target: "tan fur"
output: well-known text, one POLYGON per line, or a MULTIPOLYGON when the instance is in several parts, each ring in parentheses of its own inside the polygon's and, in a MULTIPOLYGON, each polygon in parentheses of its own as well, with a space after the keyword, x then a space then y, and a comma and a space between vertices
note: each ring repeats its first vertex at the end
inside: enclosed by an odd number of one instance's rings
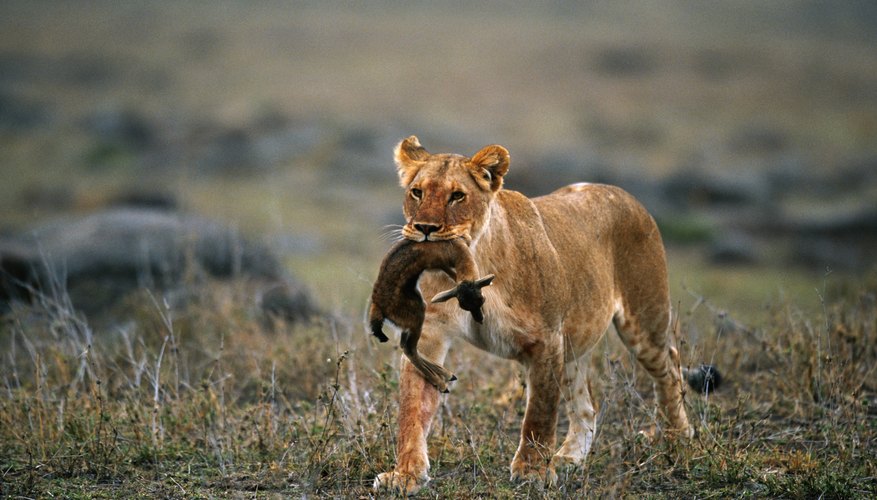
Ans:
MULTIPOLYGON (((480 271, 497 275, 494 286, 485 290, 484 323, 479 325, 447 305, 428 306, 419 349, 432 359, 442 362, 453 338, 460 336, 482 349, 522 363, 527 369, 527 403, 519 445, 511 464, 511 477, 555 480, 554 466, 565 463, 583 464, 594 436, 596 407, 590 392, 585 355, 613 322, 623 341, 655 381, 659 406, 670 434, 690 436, 692 431, 684 410, 680 366, 669 336, 670 312, 665 255, 659 231, 652 217, 633 197, 617 187, 594 184, 575 184, 534 200, 501 187, 511 159, 503 146, 488 146, 470 158, 452 154, 429 154, 412 135, 396 148, 397 169, 406 194, 403 210, 406 220, 402 235, 415 241, 461 238, 471 246, 480 271), (560 449, 556 450, 556 426, 562 398, 570 418, 570 429, 560 449)), ((429 480, 426 438, 438 404, 438 394, 405 359, 402 364, 397 463, 393 471, 378 475, 374 485, 413 493, 429 480)), ((434 293, 452 284, 444 274, 428 271, 419 282, 424 294, 434 293)))

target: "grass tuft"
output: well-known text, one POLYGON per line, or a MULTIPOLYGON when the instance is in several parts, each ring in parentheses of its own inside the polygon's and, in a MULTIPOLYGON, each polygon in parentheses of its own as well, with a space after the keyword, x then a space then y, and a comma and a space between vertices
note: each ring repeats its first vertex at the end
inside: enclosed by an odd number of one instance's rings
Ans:
MULTIPOLYGON (((128 301, 131 321, 95 328, 68 306, 62 293, 31 306, 16 306, 0 328, 5 353, 0 361, 0 494, 7 496, 368 496, 374 475, 392 468, 395 460, 398 349, 374 345, 357 321, 342 316, 305 326, 268 325, 241 300, 206 293, 177 310, 161 299, 145 293, 128 301)), ((467 347, 453 351, 447 362, 461 379, 443 400, 429 441, 433 481, 423 496, 560 497, 588 495, 733 496, 857 498, 877 495, 877 412, 877 311, 873 291, 865 290, 834 300, 822 299, 821 312, 806 314, 787 302, 766 309, 767 319, 756 329, 731 321, 725 312, 702 306, 680 316, 678 328, 684 337, 683 356, 694 363, 704 360, 718 365, 726 375, 727 386, 710 396, 686 395, 689 415, 697 427, 697 437, 684 442, 648 441, 638 431, 659 426, 648 379, 611 331, 591 356, 594 392, 599 404, 598 436, 586 466, 561 471, 561 481, 554 487, 508 481, 508 464, 515 450, 524 406, 519 367, 467 347)))

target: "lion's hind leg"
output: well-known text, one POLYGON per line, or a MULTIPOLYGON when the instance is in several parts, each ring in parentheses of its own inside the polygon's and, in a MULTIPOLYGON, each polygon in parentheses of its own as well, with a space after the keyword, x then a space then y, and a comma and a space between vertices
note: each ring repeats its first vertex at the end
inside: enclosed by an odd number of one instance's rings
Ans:
POLYGON ((587 356, 582 356, 566 363, 564 367, 564 377, 562 383, 562 395, 566 405, 566 409, 569 421, 569 426, 565 440, 553 458, 556 465, 570 464, 578 466, 584 465, 593 441, 596 428, 596 405, 592 395, 588 375, 588 364, 585 360, 587 356))
POLYGON ((659 409, 669 426, 666 430, 671 434, 689 437, 693 435, 693 430, 689 424, 683 402, 683 389, 681 369, 676 349, 670 345, 669 332, 669 306, 641 308, 636 316, 621 310, 617 311, 613 319, 615 327, 625 345, 635 356, 640 364, 649 374, 653 380, 657 395, 659 409))

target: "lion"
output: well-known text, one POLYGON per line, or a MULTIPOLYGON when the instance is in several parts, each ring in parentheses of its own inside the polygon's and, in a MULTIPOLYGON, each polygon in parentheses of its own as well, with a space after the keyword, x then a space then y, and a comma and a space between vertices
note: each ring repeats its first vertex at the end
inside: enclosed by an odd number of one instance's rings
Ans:
MULTIPOLYGON (((639 202, 617 186, 585 183, 574 184, 534 199, 502 187, 511 162, 509 152, 500 145, 488 145, 470 157, 454 154, 430 154, 413 135, 401 141, 394 151, 399 182, 405 191, 403 237, 418 243, 462 239, 471 249, 479 270, 497 276, 491 287, 484 289, 484 322, 479 324, 449 304, 428 304, 419 345, 421 353, 440 364, 457 336, 492 354, 520 362, 526 369, 526 406, 518 446, 510 466, 511 480, 534 479, 554 483, 558 465, 585 463, 596 430, 596 413, 588 379, 588 353, 613 323, 623 342, 653 379, 666 435, 688 437, 694 435, 683 404, 682 372, 678 353, 672 345, 671 312, 665 251, 656 222, 639 202), (563 443, 556 449, 556 428, 562 399, 565 403, 570 425, 563 443)), ((438 407, 439 393, 404 356, 401 364, 396 466, 376 477, 373 487, 394 489, 412 495, 430 480, 427 436, 438 407)), ((428 270, 420 279, 420 288, 426 296, 447 288, 454 283, 442 272, 428 270)))
POLYGON ((426 243, 403 239, 389 250, 382 263, 372 293, 368 320, 372 333, 381 343, 388 340, 381 327, 386 319, 402 329, 400 344, 406 357, 420 372, 428 382, 442 392, 448 392, 447 382, 453 381, 457 378, 443 367, 421 356, 417 349, 426 310, 426 305, 417 287, 420 276, 426 269, 438 269, 444 271, 452 280, 459 281, 455 287, 433 297, 431 302, 436 303, 456 298, 461 308, 471 313, 473 320, 479 323, 483 322, 482 306, 485 301, 480 289, 490 285, 494 277, 490 275, 477 280, 477 270, 469 248, 461 239, 445 240, 426 243))

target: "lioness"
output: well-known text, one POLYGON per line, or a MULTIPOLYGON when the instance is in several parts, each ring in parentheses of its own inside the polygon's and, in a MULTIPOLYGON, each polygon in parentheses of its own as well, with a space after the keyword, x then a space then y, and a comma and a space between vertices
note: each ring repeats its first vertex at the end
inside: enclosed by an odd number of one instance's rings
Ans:
MULTIPOLYGON (((511 160, 507 149, 497 145, 487 146, 470 158, 454 154, 429 154, 413 135, 396 146, 395 159, 401 185, 405 189, 403 237, 417 242, 461 239, 471 246, 479 271, 497 275, 492 287, 484 289, 484 322, 480 325, 458 308, 445 304, 429 304, 418 349, 426 356, 442 364, 452 340, 458 336, 495 355, 521 362, 527 371, 527 402, 519 444, 511 465, 511 479, 534 478, 555 482, 555 465, 585 462, 595 433, 595 406, 589 388, 586 355, 613 322, 623 341, 655 381, 660 411, 667 422, 666 433, 691 437, 692 433, 683 405, 683 389, 679 357, 670 340, 670 307, 664 247, 655 221, 633 197, 617 187, 583 183, 564 187, 546 196, 531 199, 502 187, 511 160), (567 437, 554 454, 558 413, 561 400, 565 401, 570 423, 567 437)), ((411 495, 428 482, 427 435, 438 406, 439 392, 403 357, 400 379, 399 423, 396 467, 376 477, 375 488, 390 487, 411 495)), ((432 271, 423 274, 419 285, 427 297, 454 285, 444 273, 432 271)))

